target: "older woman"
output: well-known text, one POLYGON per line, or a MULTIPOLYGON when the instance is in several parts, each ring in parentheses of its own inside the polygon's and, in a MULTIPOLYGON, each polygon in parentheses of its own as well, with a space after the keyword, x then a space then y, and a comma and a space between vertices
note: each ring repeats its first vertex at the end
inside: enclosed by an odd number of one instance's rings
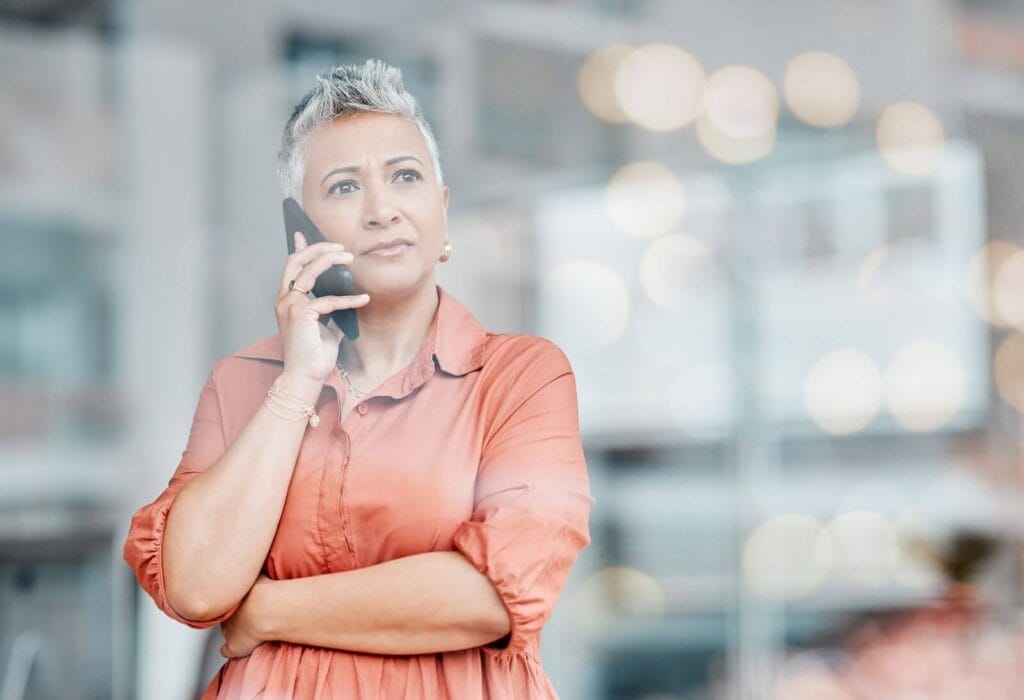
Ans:
POLYGON ((309 244, 296 233, 296 251, 286 258, 274 307, 280 331, 214 362, 200 394, 186 448, 164 492, 134 513, 123 554, 143 587, 168 616, 195 629, 221 624, 225 661, 203 698, 557 698, 540 661, 540 635, 579 552, 589 544, 588 516, 593 503, 579 433, 574 372, 560 347, 540 336, 487 332, 468 309, 434 281, 434 267, 452 255, 447 223, 448 187, 443 183, 436 143, 417 103, 403 88, 400 70, 373 60, 326 70, 296 108, 285 129, 279 169, 284 194, 297 199, 328 241, 309 244), (318 275, 338 263, 347 266, 361 295, 313 298, 308 293, 318 275), (343 336, 328 312, 356 308, 361 332, 355 341, 343 336))

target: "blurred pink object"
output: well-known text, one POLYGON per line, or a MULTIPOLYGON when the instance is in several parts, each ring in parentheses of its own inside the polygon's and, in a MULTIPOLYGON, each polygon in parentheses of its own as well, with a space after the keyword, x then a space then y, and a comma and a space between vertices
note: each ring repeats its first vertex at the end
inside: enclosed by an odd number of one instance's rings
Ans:
POLYGON ((774 696, 778 700, 1018 700, 1024 697, 1024 685, 1021 673, 1024 660, 1024 621, 1019 621, 1015 631, 984 621, 986 606, 972 585, 954 582, 935 605, 906 611, 889 623, 871 621, 856 629, 851 636, 841 664, 830 666, 826 661, 795 657, 784 672, 774 696))

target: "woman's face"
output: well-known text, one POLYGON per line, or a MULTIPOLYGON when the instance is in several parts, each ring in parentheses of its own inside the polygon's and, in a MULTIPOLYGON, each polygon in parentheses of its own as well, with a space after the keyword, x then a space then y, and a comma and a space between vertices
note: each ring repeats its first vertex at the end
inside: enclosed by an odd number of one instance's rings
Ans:
POLYGON ((434 165, 424 139, 415 124, 399 116, 374 112, 360 112, 338 118, 312 135, 302 187, 303 208, 327 240, 343 244, 355 257, 349 268, 358 290, 368 292, 372 298, 407 296, 429 280, 433 285, 433 268, 442 254, 448 228, 447 215, 449 187, 440 187, 434 173, 434 165), (394 239, 404 239, 410 244, 396 254, 387 256, 371 254, 369 248, 394 239))

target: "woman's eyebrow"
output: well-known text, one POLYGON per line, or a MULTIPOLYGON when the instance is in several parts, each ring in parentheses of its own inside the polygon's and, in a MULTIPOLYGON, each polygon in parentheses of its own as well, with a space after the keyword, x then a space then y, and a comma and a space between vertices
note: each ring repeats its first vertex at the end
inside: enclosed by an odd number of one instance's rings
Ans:
MULTIPOLYGON (((321 184, 329 177, 335 174, 345 172, 358 172, 361 167, 352 165, 336 168, 325 175, 321 182, 321 184)), ((385 166, 390 166, 396 163, 406 160, 414 160, 423 165, 419 159, 410 155, 406 155, 404 156, 398 156, 385 161, 385 166)))

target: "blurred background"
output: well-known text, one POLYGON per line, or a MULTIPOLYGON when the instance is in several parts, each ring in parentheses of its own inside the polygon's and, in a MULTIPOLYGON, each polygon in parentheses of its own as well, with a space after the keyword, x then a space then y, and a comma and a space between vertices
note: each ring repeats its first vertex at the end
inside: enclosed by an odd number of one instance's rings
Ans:
POLYGON ((376 57, 398 65, 436 131, 448 184, 453 257, 437 278, 493 331, 536 333, 558 342, 574 365, 593 493, 592 536, 543 635, 544 667, 565 700, 1023 698, 1022 415, 1024 408, 1024 176, 1024 4, 1015 0, 564 0, 501 2, 390 0, 372 3, 252 0, 242 5, 183 1, 0 0, 0 652, 0 698, 194 698, 221 665, 219 629, 193 630, 166 618, 140 589, 120 553, 132 512, 161 492, 181 455, 199 390, 213 360, 277 330, 272 307, 284 254, 275 154, 291 106, 325 66, 376 57))

